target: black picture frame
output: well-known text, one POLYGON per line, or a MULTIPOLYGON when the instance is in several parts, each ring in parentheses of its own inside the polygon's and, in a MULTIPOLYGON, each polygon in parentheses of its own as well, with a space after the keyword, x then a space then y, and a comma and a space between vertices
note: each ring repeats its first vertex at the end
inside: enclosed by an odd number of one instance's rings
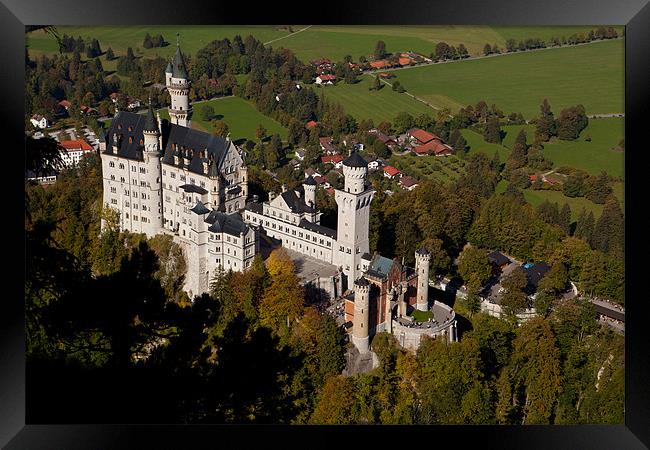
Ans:
MULTIPOLYGON (((24 145, 24 59, 25 25, 47 24, 56 25, 223 24, 310 23, 328 24, 398 24, 579 25, 625 25, 625 131, 628 151, 625 158, 626 286, 627 291, 625 425, 535 426, 491 426, 343 427, 103 425, 25 425, 25 347, 23 289, 21 276, 27 268, 15 261, 24 249, 18 236, 24 236, 24 224, 18 212, 5 215, 7 241, 18 242, 17 250, 4 252, 4 260, 10 262, 0 318, 0 443, 8 449, 137 448, 250 448, 254 437, 265 448, 273 442, 291 446, 350 445, 352 439, 395 445, 410 443, 438 448, 465 448, 469 438, 477 448, 630 449, 648 448, 650 444, 650 369, 650 357, 645 344, 650 341, 646 298, 643 294, 644 218, 644 151, 644 120, 649 120, 650 32, 650 7, 645 0, 612 1, 608 0, 550 0, 523 2, 512 0, 466 0, 390 2, 386 1, 314 3, 293 1, 282 3, 225 2, 205 3, 199 0, 161 0, 137 2, 124 0, 84 1, 75 0, 49 1, 4 0, 0 10, 0 30, 3 73, 1 114, 4 133, 5 164, 18 165, 24 145)), ((15 211, 21 208, 20 192, 25 192, 22 168, 11 167, 5 174, 11 174, 9 199, 18 201, 15 211)))

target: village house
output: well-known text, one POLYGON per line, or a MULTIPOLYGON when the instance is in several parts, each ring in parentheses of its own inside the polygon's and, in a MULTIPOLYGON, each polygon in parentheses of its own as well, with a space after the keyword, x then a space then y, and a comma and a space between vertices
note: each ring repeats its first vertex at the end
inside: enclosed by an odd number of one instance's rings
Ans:
POLYGON ((36 114, 31 117, 30 121, 35 128, 46 129, 49 125, 47 119, 43 116, 36 114))
POLYGON ((319 122, 312 120, 311 120, 307 122, 305 126, 308 130, 314 127, 319 124, 319 122))
POLYGON ((376 156, 372 155, 368 155, 366 158, 368 162, 368 169, 372 171, 376 170, 382 165, 381 162, 376 156))
POLYGON ((305 170, 305 178, 308 178, 309 176, 316 177, 321 176, 323 175, 313 168, 310 167, 305 170))
POLYGON ((368 133, 374 136, 388 147, 392 149, 396 148, 398 144, 396 138, 391 136, 386 135, 377 129, 372 129, 368 131, 368 133))
POLYGON ((66 140, 59 142, 62 148, 61 155, 62 160, 65 166, 69 168, 77 166, 83 156, 94 151, 93 147, 88 144, 84 139, 79 139, 75 140, 66 140))
POLYGON ((401 172, 397 169, 394 167, 390 166, 386 166, 383 168, 383 172, 384 176, 390 179, 393 179, 397 177, 401 177, 401 172))
POLYGON ((295 150, 295 158, 300 161, 303 161, 305 156, 306 150, 302 148, 295 150))
POLYGON ((323 84, 332 85, 336 80, 336 76, 331 74, 322 74, 315 78, 315 83, 319 85, 325 85, 323 84))
POLYGON ((322 156, 320 161, 324 164, 331 164, 336 168, 342 168, 342 163, 344 159, 343 156, 339 155, 330 155, 326 156, 322 156))
POLYGON ((322 151, 326 153, 327 155, 331 155, 338 154, 339 152, 333 144, 333 140, 332 137, 320 137, 319 139, 319 143, 322 151))
POLYGON ((402 176, 400 179, 399 183, 402 188, 411 191, 417 187, 418 185, 418 181, 413 178, 409 176, 402 176))

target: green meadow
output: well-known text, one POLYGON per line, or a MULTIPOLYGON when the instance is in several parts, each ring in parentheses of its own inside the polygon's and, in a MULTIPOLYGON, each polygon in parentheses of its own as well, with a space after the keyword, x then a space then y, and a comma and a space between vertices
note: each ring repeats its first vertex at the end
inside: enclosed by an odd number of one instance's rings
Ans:
MULTIPOLYGON (((215 112, 216 118, 225 121, 229 127, 231 140, 237 140, 244 139, 257 140, 256 135, 256 130, 259 123, 266 128, 269 136, 278 132, 282 139, 286 139, 287 135, 286 129, 280 124, 274 120, 265 116, 256 110, 252 104, 238 97, 225 97, 227 98, 216 99, 192 105, 194 110, 192 120, 192 127, 208 132, 212 132, 213 128, 212 123, 201 119, 201 110, 208 105, 212 106, 215 112)), ((170 118, 166 109, 160 109, 161 118, 170 118)))
POLYGON ((612 40, 577 46, 518 53, 480 59, 437 64, 393 71, 396 78, 409 92, 439 107, 450 107, 452 111, 457 110, 459 104, 474 104, 483 99, 489 104, 495 104, 507 114, 520 111, 527 118, 537 117, 542 100, 546 97, 557 115, 562 108, 582 103, 589 114, 622 113, 624 97, 624 40, 612 40))
POLYGON ((436 111, 423 103, 411 97, 393 91, 390 86, 383 84, 379 91, 369 90, 374 80, 368 76, 359 76, 356 84, 347 84, 341 80, 338 84, 322 86, 312 85, 315 91, 319 95, 323 94, 328 101, 340 103, 346 111, 359 121, 370 117, 377 126, 382 120, 392 122, 399 112, 407 111, 414 116, 424 113, 434 116, 436 111))

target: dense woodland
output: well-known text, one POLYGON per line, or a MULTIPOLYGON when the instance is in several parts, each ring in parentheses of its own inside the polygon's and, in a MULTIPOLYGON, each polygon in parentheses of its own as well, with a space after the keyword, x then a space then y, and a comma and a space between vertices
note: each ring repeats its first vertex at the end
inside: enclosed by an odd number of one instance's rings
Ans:
MULTIPOLYGON (((182 290, 185 266, 181 250, 167 237, 150 238, 118 231, 114 216, 101 209, 101 165, 97 154, 85 158, 78 169, 64 170, 54 186, 26 185, 27 276, 26 281, 28 422, 114 422, 110 405, 121 409, 119 421, 201 423, 468 423, 528 424, 623 423, 624 339, 598 324, 589 302, 559 300, 568 279, 586 293, 624 302, 623 214, 606 175, 592 176, 573 170, 565 193, 605 204, 599 219, 582 211, 574 224, 568 205, 545 203, 535 208, 522 197, 524 167, 542 170, 548 165, 539 151, 550 138, 570 139, 586 126, 585 111, 578 105, 553 118, 548 102, 543 102, 532 145, 525 134, 520 135, 507 162, 478 153, 466 155, 466 173, 453 183, 422 182, 416 190, 385 195, 377 180, 370 221, 371 250, 412 263, 415 249, 424 244, 432 253, 431 275, 448 275, 468 285, 470 296, 454 306, 464 320, 465 331, 459 344, 427 339, 415 355, 399 349, 392 337, 379 333, 372 342, 382 364, 371 373, 342 377, 346 339, 333 320, 310 304, 293 271, 293 262, 281 251, 274 252, 265 264, 259 257, 247 273, 217 273, 209 294, 190 300, 182 290), (535 305, 542 315, 518 327, 513 316, 527 305, 519 272, 504 283, 507 320, 498 320, 478 313, 477 293, 488 275, 485 254, 494 248, 526 261, 544 260, 551 266, 535 305), (502 178, 510 182, 505 192, 496 194, 496 185, 502 178), (108 222, 108 230, 99 236, 100 219, 108 222)), ((390 155, 387 147, 364 132, 376 125, 369 121, 357 121, 308 86, 295 86, 314 74, 287 49, 273 50, 251 37, 216 41, 199 51, 189 63, 194 99, 212 95, 209 79, 252 102, 262 112, 289 128, 288 146, 305 146, 309 165, 319 157, 318 137, 332 135, 336 142, 350 134, 378 155, 390 155), (308 131, 303 125, 311 119, 320 123, 308 131), (234 79, 239 73, 248 75, 239 86, 234 79)), ((81 63, 79 42, 67 41, 74 54, 27 61, 27 103, 34 112, 44 111, 64 96, 74 104, 104 99, 115 89, 141 96, 143 81, 160 82, 166 60, 139 60, 130 52, 120 58, 117 69, 132 76, 128 83, 105 77, 100 63, 81 63)), ((436 117, 401 114, 391 123, 376 124, 384 133, 400 133, 415 125, 433 132, 463 149, 467 146, 458 130, 474 126, 489 140, 501 140, 500 124, 524 122, 520 114, 506 114, 482 102, 466 108, 452 118, 444 111, 436 117)), ((251 193, 264 196, 284 181, 295 187, 302 178, 286 165, 286 143, 259 128, 256 140, 244 144, 250 162, 251 193), (277 181, 265 169, 277 171, 277 181)), ((28 166, 42 167, 40 158, 55 141, 28 139, 28 166)), ((336 204, 320 189, 316 201, 324 213, 324 223, 335 217, 336 204)))

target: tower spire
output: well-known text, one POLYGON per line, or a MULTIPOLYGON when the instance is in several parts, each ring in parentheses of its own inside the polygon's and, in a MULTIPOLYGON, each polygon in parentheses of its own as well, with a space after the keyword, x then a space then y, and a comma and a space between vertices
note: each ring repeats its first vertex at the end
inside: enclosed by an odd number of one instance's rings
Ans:
POLYGON ((177 38, 177 47, 181 46, 180 45, 180 33, 178 33, 176 34, 177 38))

